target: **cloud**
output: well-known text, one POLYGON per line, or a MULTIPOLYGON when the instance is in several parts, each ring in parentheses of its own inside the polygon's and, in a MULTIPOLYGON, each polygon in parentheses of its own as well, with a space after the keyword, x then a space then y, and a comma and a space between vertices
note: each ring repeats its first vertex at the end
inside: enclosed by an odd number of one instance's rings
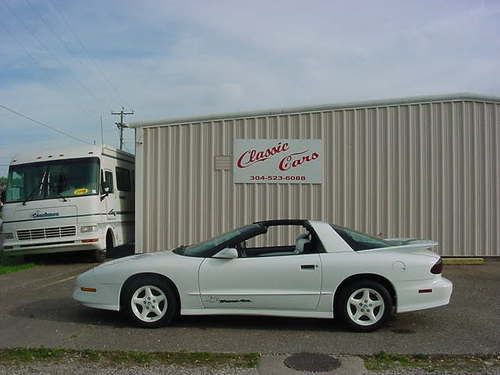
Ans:
MULTIPOLYGON (((130 121, 265 108, 464 91, 495 95, 499 93, 500 29, 498 19, 500 4, 496 2, 428 1, 419 2, 261 1, 245 2, 223 1, 149 1, 71 2, 53 0, 43 3, 30 1, 64 42, 59 41, 25 2, 10 2, 12 9, 53 53, 47 52, 5 8, 0 7, 0 16, 14 36, 0 32, 0 103, 89 140, 100 139, 99 116, 103 116, 106 143, 116 143, 115 118, 108 113, 124 105, 137 111, 130 121), (86 48, 81 48, 79 37, 86 48), (25 52, 32 54, 36 63, 25 52)), ((39 142, 61 141, 62 137, 1 111, 0 116, 0 162, 22 143, 38 147, 39 142)))

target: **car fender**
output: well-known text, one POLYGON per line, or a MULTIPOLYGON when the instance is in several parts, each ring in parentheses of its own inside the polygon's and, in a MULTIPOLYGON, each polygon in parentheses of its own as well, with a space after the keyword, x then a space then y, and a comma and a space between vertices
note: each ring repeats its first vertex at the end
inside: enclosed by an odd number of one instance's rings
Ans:
POLYGON ((198 278, 198 271, 203 259, 178 255, 169 251, 148 253, 117 259, 99 266, 94 269, 94 276, 99 284, 115 284, 118 290, 117 301, 120 301, 122 290, 127 280, 136 275, 147 274, 156 274, 167 278, 174 284, 178 291, 181 305, 182 308, 201 308, 201 302, 199 293, 198 278))

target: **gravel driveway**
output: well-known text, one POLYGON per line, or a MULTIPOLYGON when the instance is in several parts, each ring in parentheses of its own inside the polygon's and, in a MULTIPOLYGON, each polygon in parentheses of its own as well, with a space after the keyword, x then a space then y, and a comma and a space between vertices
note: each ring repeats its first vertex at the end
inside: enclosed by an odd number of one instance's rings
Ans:
POLYGON ((193 368, 189 368, 170 366, 160 366, 146 367, 138 366, 116 367, 114 366, 104 367, 98 364, 31 364, 22 366, 6 366, 0 365, 0 373, 14 375, 68 375, 66 374, 79 375, 95 374, 102 375, 156 375, 160 374, 167 375, 210 375, 214 374, 227 375, 254 375, 258 374, 257 369, 249 369, 221 368, 216 369, 203 367, 193 368))

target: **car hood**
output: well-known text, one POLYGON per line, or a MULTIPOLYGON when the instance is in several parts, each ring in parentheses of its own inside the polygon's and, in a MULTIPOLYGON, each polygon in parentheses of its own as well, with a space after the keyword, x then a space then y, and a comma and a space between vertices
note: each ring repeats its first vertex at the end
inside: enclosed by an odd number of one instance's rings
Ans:
POLYGON ((179 255, 171 251, 161 251, 159 252, 139 254, 121 258, 106 262, 92 269, 81 275, 82 278, 88 277, 92 277, 96 282, 106 284, 121 284, 128 278, 133 275, 139 273, 154 273, 167 276, 174 282, 177 279, 185 277, 196 277, 199 266, 205 258, 190 257, 179 255))
POLYGON ((163 251, 147 253, 138 254, 124 257, 112 260, 104 263, 94 268, 95 269, 107 268, 108 267, 113 266, 127 262, 139 262, 153 260, 157 260, 167 258, 176 255, 170 250, 166 251, 163 251))

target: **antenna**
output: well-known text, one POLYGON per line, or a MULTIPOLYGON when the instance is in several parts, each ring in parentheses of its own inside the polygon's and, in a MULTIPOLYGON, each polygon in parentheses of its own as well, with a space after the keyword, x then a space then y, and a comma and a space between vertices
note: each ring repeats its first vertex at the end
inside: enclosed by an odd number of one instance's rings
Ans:
POLYGON ((101 138, 101 146, 102 148, 104 144, 103 137, 103 124, 102 113, 100 116, 100 122, 101 138))

